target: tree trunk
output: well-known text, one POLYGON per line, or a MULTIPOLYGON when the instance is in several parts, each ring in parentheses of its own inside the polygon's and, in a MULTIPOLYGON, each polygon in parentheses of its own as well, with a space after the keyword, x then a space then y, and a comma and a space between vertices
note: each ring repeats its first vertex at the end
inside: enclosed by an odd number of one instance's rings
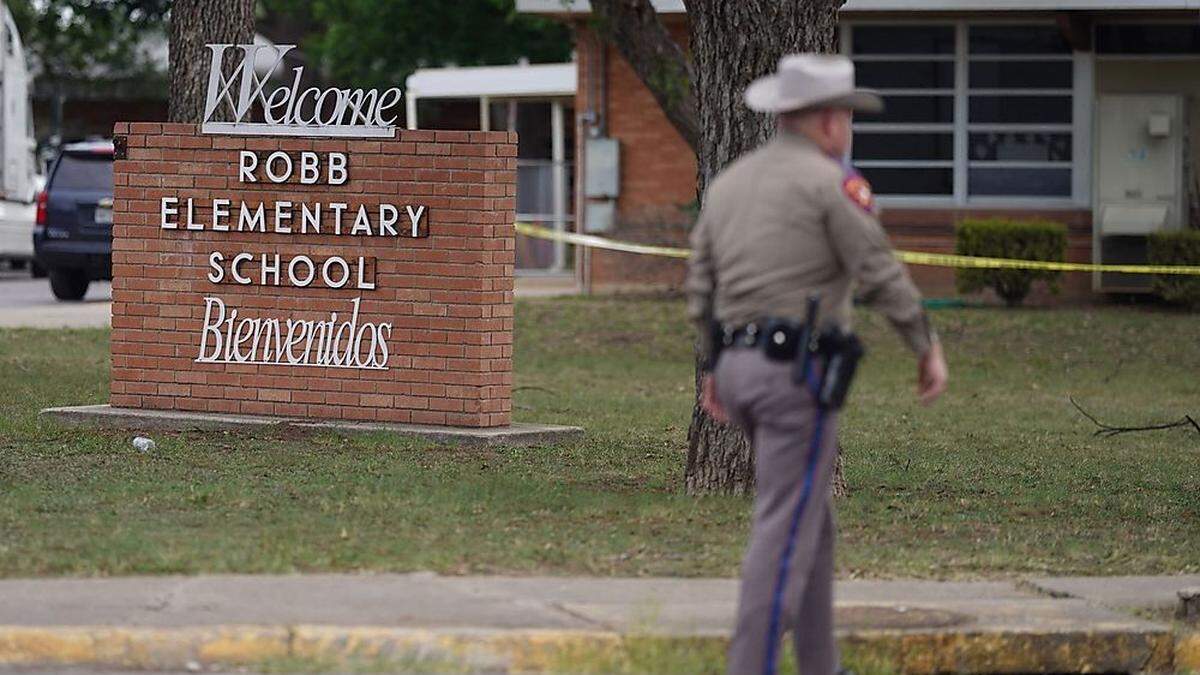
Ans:
MULTIPOLYGON (((765 141, 773 132, 773 117, 750 111, 742 102, 742 92, 754 78, 775 70, 782 55, 797 52, 833 52, 839 0, 737 0, 685 0, 690 20, 695 95, 700 123, 699 171, 698 188, 702 200, 709 181, 729 162, 765 141)), ((697 397, 689 433, 685 482, 689 493, 724 492, 743 494, 751 490, 754 479, 753 454, 744 436, 731 427, 716 423, 701 410, 697 397)), ((844 491, 839 453, 834 486, 844 491)))
POLYGON ((254 31, 254 0, 176 0, 172 6, 169 33, 169 121, 199 123, 203 114, 211 55, 206 44, 250 44, 254 31))
POLYGON ((597 31, 614 44, 652 94, 668 119, 693 150, 699 154, 699 141, 698 114, 692 86, 695 76, 682 48, 675 42, 658 18, 650 0, 593 0, 591 4, 597 31))

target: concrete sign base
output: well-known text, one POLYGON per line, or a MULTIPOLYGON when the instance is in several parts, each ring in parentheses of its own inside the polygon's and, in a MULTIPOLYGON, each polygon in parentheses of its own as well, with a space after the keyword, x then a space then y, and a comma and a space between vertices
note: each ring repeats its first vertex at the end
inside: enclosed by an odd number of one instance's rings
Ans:
POLYGON ((501 427, 475 428, 393 423, 356 422, 332 420, 328 421, 260 415, 207 413, 119 408, 108 405, 79 406, 48 408, 41 411, 40 415, 65 423, 109 429, 119 429, 144 432, 159 430, 181 431, 185 430, 250 429, 277 426, 346 432, 371 432, 386 431, 419 437, 433 442, 469 445, 501 445, 532 446, 545 445, 582 438, 583 431, 581 427, 523 423, 516 423, 501 427))

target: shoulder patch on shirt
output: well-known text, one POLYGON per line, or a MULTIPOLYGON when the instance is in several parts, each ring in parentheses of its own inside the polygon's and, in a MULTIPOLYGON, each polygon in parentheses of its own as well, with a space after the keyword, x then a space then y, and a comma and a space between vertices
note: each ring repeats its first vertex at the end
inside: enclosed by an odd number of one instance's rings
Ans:
POLYGON ((843 190, 849 199, 869 214, 875 214, 875 202, 872 189, 868 181, 862 175, 855 173, 851 173, 845 177, 842 184, 843 190))

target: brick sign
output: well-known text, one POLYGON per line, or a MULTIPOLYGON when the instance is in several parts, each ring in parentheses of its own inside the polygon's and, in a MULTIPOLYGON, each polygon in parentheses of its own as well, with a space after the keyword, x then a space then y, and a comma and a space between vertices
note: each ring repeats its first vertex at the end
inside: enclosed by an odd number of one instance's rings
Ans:
POLYGON ((116 407, 480 427, 510 424, 516 136, 507 132, 394 131, 394 137, 368 140, 205 134, 191 124, 122 123, 115 130, 111 405, 116 407))

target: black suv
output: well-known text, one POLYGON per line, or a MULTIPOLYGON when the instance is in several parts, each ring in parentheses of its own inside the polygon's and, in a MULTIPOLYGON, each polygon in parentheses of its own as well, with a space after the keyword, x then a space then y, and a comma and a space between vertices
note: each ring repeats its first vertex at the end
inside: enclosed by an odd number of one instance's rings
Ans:
POLYGON ((87 141, 64 145, 50 173, 45 190, 38 195, 33 241, 36 263, 47 271, 54 295, 61 300, 81 300, 92 280, 111 279, 112 215, 114 147, 112 141, 87 141))

